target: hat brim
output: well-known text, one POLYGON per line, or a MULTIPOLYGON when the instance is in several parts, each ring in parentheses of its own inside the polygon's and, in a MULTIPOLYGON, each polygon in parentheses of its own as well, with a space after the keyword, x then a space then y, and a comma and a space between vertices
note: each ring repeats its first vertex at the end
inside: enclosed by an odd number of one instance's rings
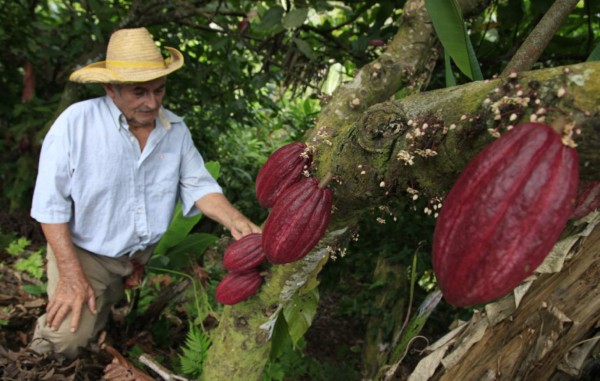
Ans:
POLYGON ((120 69, 119 73, 106 68, 106 62, 104 61, 93 63, 75 71, 70 75, 69 80, 74 82, 83 83, 133 83, 150 81, 167 75, 181 68, 184 63, 184 58, 181 52, 174 48, 168 47, 164 48, 170 52, 170 57, 166 59, 164 68, 150 68, 120 69))

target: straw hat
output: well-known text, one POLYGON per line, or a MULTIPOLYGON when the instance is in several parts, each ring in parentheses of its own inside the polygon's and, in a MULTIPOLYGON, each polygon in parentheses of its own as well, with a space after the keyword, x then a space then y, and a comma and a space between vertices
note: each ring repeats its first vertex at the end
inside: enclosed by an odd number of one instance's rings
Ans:
POLYGON ((151 35, 146 28, 137 28, 133 29, 122 29, 112 33, 107 49, 106 60, 88 65, 72 73, 69 79, 74 82, 87 83, 117 83, 146 82, 166 75, 182 67, 184 60, 183 55, 176 49, 169 47, 164 47, 170 52, 170 57, 164 59, 159 49, 155 43, 151 35))

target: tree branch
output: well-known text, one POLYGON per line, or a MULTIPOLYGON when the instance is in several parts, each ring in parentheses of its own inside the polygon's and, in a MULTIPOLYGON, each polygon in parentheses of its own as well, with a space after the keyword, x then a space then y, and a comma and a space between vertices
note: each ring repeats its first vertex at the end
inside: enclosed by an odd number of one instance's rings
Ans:
POLYGON ((533 65, 538 59, 556 32, 577 4, 579 0, 556 0, 524 42, 515 54, 500 76, 507 76, 513 72, 519 72, 531 69, 533 65))

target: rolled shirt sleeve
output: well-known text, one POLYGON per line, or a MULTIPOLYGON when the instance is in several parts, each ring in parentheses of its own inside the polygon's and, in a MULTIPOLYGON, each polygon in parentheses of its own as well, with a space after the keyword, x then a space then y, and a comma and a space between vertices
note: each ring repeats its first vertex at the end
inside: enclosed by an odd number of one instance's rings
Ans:
POLYGON ((180 169, 180 197, 182 205, 182 212, 185 217, 191 217, 200 213, 195 204, 196 201, 211 193, 222 193, 222 189, 208 171, 200 154, 192 142, 191 136, 188 131, 184 139, 182 151, 182 161, 180 169))
POLYGON ((68 137, 61 125, 62 120, 58 120, 53 130, 50 131, 43 141, 39 164, 39 168, 33 197, 31 214, 33 218, 42 223, 65 223, 69 222, 72 216, 72 201, 70 197, 71 189, 71 172, 69 163, 68 146, 68 137))

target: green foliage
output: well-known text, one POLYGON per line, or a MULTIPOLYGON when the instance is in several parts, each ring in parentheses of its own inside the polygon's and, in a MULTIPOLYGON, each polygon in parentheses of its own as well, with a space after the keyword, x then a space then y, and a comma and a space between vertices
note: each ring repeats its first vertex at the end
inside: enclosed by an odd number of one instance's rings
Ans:
POLYGON ((211 343, 209 337, 200 329, 193 324, 190 323, 184 346, 181 348, 182 353, 179 357, 181 370, 187 377, 197 378, 201 375, 203 368, 203 364, 207 356, 207 352, 211 343))
POLYGON ((31 243, 31 241, 26 238, 22 237, 18 239, 9 243, 8 247, 6 248, 6 252, 12 256, 16 256, 22 254, 25 250, 31 243))
MULTIPOLYGON (((208 3, 116 0, 99 1, 17 0, 4 3, 0 19, 0 86, 0 206, 6 209, 29 209, 41 140, 58 111, 73 100, 103 95, 100 85, 67 85, 68 76, 76 66, 102 59, 107 38, 116 27, 147 26, 161 45, 179 48, 185 56, 185 67, 169 76, 166 106, 185 118, 195 142, 206 161, 216 160, 221 164, 219 180, 228 198, 259 224, 268 214, 255 201, 254 180, 260 167, 276 148, 291 141, 302 140, 320 111, 320 91, 330 95, 336 86, 383 52, 385 48, 368 45, 373 38, 389 43, 402 23, 404 0, 335 2, 309 0, 288 2, 240 0, 208 3), (32 63, 36 76, 35 95, 31 102, 22 103, 24 64, 32 63)), ((374 306, 373 296, 388 284, 373 281, 372 273, 379 255, 417 272, 413 303, 422 303, 435 285, 428 254, 435 219, 418 212, 424 205, 399 202, 391 206, 399 220, 378 224, 378 211, 362 219, 358 241, 350 247, 346 256, 328 264, 320 275, 319 295, 331 292, 341 296, 334 318, 362 321, 391 311, 374 306), (417 267, 411 265, 412 256, 423 241, 417 267)), ((456 2, 427 0, 448 58, 445 65, 441 59, 433 73, 430 88, 444 87, 476 79, 479 61, 484 79, 499 73, 554 0, 493 0, 481 15, 464 19, 456 11, 456 2)), ((272 360, 267 367, 265 379, 308 379, 315 380, 358 379, 351 364, 341 369, 315 361, 302 353, 307 345, 303 336, 314 315, 317 298, 316 293, 286 308, 277 324, 273 340, 272 360)), ((215 231, 195 233, 202 216, 184 220, 178 208, 171 228, 160 243, 152 263, 154 273, 170 273, 175 280, 192 279, 192 300, 183 307, 197 328, 213 306, 214 280, 207 281, 206 291, 183 269, 215 242, 215 231)), ((586 1, 579 4, 545 50, 535 68, 560 65, 598 59, 600 1, 586 1)), ((465 311, 441 303, 427 325, 428 331, 443 331, 454 317, 464 317, 465 311)), ((145 308, 160 290, 158 284, 143 288, 139 308, 145 308)), ((23 272, 41 268, 38 258, 22 258, 23 272)), ((168 341, 169 324, 161 319, 156 336, 168 341)), ((24 242, 15 242, 11 250, 15 257, 27 252, 24 242)), ((0 235, 0 242, 12 242, 17 238, 0 235)), ((399 289, 398 300, 408 295, 408 289, 399 289)), ((348 355, 349 348, 340 348, 340 356, 348 355)), ((189 350, 199 337, 190 338, 189 350)), ((27 285, 28 292, 41 292, 27 285)))
MULTIPOLYGON (((11 241, 8 245, 5 250, 8 254, 14 257, 20 257, 12 266, 18 271, 26 273, 36 279, 41 279, 44 274, 44 263, 43 254, 46 249, 41 249, 34 252, 27 250, 28 246, 31 245, 31 241, 23 237, 11 241)), ((33 293, 38 293, 42 290, 38 287, 27 287, 33 293)), ((23 288, 27 291, 26 287, 23 288)))
POLYGON ((445 50, 452 58, 460 70, 472 80, 482 80, 483 76, 464 23, 460 6, 456 0, 426 0, 425 3, 428 11, 431 16, 436 33, 443 45, 445 50))
MULTIPOLYGON (((319 299, 318 288, 314 288, 306 293, 296 293, 290 302, 283 307, 283 317, 285 318, 287 325, 289 334, 293 344, 295 346, 304 335, 310 326, 316 313, 319 299)), ((283 318, 280 314, 279 319, 283 318)))
POLYGON ((47 292, 47 285, 48 284, 44 283, 40 285, 25 285, 21 286, 22 289, 29 294, 35 296, 42 296, 46 294, 47 292))
MULTIPOLYGON (((189 234, 192 230, 202 218, 202 214, 198 214, 192 217, 184 217, 182 211, 181 204, 178 203, 173 217, 169 226, 155 249, 149 265, 161 267, 169 266, 171 270, 177 270, 182 269, 190 258, 194 258, 200 255, 219 238, 214 235, 203 233, 197 233, 189 234)), ((216 162, 207 162, 205 165, 211 175, 217 180, 220 173, 220 164, 216 162)))
POLYGON ((19 271, 25 272, 32 276, 33 278, 37 279, 41 279, 44 274, 44 261, 42 256, 43 248, 37 251, 32 253, 28 256, 26 258, 20 259, 14 264, 14 268, 19 271))
POLYGON ((335 364, 330 364, 311 357, 304 354, 307 348, 307 344, 306 339, 302 337, 294 344, 292 340, 285 319, 277 319, 274 330, 272 340, 272 344, 270 356, 263 373, 263 381, 303 380, 320 381, 338 381, 357 380, 361 377, 355 372, 356 364, 352 363, 351 358, 356 357, 348 355, 349 348, 340 348, 335 355, 335 364))

